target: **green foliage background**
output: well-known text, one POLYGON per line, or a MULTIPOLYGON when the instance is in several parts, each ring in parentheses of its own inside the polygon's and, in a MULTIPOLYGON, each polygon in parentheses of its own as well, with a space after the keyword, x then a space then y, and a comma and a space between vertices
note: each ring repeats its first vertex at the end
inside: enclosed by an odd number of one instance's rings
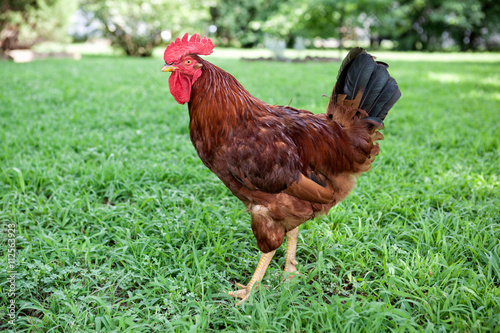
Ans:
POLYGON ((69 18, 78 6, 91 22, 97 22, 104 35, 129 55, 140 56, 150 56, 154 48, 162 43, 161 32, 167 30, 175 37, 188 32, 197 32, 210 35, 220 46, 252 47, 264 43, 266 35, 282 39, 291 47, 299 36, 311 40, 318 38, 337 38, 342 46, 344 41, 358 38, 360 33, 369 35, 371 49, 379 47, 382 40, 392 40, 395 48, 401 50, 423 50, 434 51, 443 49, 459 51, 474 50, 500 50, 500 5, 494 0, 467 0, 463 1, 441 0, 424 1, 420 0, 267 0, 153 0, 149 1, 135 0, 128 1, 122 0, 5 0, 0 17, 0 41, 3 49, 30 45, 43 39, 57 39, 65 35, 69 18), (209 26, 217 27, 216 31, 210 30, 209 26))
POLYGON ((66 32, 72 15, 78 7, 79 0, 3 0, 0 6, 0 49, 4 50, 20 48, 28 48, 40 41, 47 40, 52 40, 65 41, 69 40, 66 32))

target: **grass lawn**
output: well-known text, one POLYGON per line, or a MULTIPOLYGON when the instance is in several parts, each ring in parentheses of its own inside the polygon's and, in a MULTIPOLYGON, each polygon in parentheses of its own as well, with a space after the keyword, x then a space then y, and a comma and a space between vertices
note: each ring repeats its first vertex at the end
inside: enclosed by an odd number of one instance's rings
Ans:
MULTIPOLYGON (((234 306, 236 301, 222 292, 235 289, 234 282, 248 283, 259 257, 245 207, 203 166, 189 140, 187 106, 178 105, 168 91, 168 74, 161 74, 162 59, 136 59, 108 56, 85 56, 79 61, 53 59, 24 64, 0 62, 0 219, 4 228, 0 241, 0 310, 2 314, 1 331, 14 329, 7 314, 14 301, 16 332, 218 332, 356 332, 404 331, 413 332, 500 332, 500 55, 453 55, 448 62, 443 55, 385 54, 404 95, 387 117, 380 154, 370 172, 361 177, 354 192, 326 216, 301 226, 298 247, 298 268, 302 275, 283 283, 284 245, 279 249, 266 274, 263 287, 239 308, 234 306), (17 251, 13 270, 8 264, 14 238, 17 251)), ((208 58, 234 75, 251 93, 271 104, 286 104, 322 113, 328 100, 320 95, 331 92, 339 63, 282 63, 248 62, 217 54, 208 58)))

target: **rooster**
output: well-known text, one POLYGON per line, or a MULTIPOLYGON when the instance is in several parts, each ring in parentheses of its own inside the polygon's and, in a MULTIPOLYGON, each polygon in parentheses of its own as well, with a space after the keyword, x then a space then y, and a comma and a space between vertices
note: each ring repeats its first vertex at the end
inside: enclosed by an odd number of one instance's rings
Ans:
POLYGON ((163 72, 170 72, 169 83, 170 92, 179 104, 188 103, 190 138, 201 160, 246 206, 251 215, 251 227, 258 246, 262 254, 254 274, 247 285, 237 284, 240 289, 229 294, 242 300, 238 304, 249 298, 252 288, 261 281, 276 250, 287 237, 286 260, 284 270, 292 274, 297 271, 296 250, 299 225, 321 214, 325 214, 335 205, 344 199, 355 186, 357 176, 369 170, 372 162, 379 152, 378 140, 384 139, 379 130, 384 127, 383 120, 401 95, 396 82, 388 73, 386 63, 375 61, 373 57, 361 48, 353 48, 343 61, 325 113, 316 114, 289 106, 270 105, 253 96, 230 74, 199 56, 212 54, 214 46, 211 40, 196 34, 190 37, 186 33, 182 39, 178 38, 165 48, 163 72))

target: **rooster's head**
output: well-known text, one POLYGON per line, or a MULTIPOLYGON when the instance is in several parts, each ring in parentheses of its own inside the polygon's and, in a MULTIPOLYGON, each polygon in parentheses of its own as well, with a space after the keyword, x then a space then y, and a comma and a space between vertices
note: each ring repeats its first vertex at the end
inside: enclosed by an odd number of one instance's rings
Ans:
POLYGON ((208 55, 212 53, 214 46, 213 42, 205 37, 201 39, 200 35, 195 33, 188 40, 188 33, 186 33, 182 39, 178 38, 169 45, 167 47, 164 53, 165 64, 160 71, 165 72, 171 72, 169 83, 170 90, 176 101, 181 104, 189 102, 191 95, 191 88, 194 83, 200 76, 202 72, 202 65, 196 55, 208 55))

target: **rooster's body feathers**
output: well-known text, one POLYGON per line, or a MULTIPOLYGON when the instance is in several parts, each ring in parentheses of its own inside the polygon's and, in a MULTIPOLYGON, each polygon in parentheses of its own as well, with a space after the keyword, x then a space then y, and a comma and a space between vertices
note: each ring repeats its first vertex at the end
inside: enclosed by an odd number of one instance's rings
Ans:
POLYGON ((271 106, 250 95, 230 74, 200 58, 195 57, 202 65, 203 73, 193 85, 189 104, 191 139, 202 160, 249 209, 257 205, 266 207, 272 225, 277 224, 282 236, 272 237, 272 230, 257 234, 264 234, 266 239, 258 241, 259 248, 266 253, 273 250, 283 242, 284 233, 319 214, 324 213, 346 196, 355 184, 355 176, 369 169, 372 160, 378 153, 378 145, 374 145, 374 141, 382 137, 374 130, 381 125, 374 119, 366 118, 358 108, 350 105, 354 96, 380 111, 376 100, 379 93, 387 84, 377 89, 378 81, 369 79, 375 70, 375 78, 385 73, 378 74, 380 65, 387 72, 384 65, 375 63, 369 55, 362 51, 343 67, 338 77, 344 81, 344 87, 333 92, 338 98, 333 98, 333 118, 323 114, 316 115, 308 111, 285 106, 271 106), (279 240, 270 245, 267 238, 279 240), (372 94, 357 94, 368 89, 372 94))

